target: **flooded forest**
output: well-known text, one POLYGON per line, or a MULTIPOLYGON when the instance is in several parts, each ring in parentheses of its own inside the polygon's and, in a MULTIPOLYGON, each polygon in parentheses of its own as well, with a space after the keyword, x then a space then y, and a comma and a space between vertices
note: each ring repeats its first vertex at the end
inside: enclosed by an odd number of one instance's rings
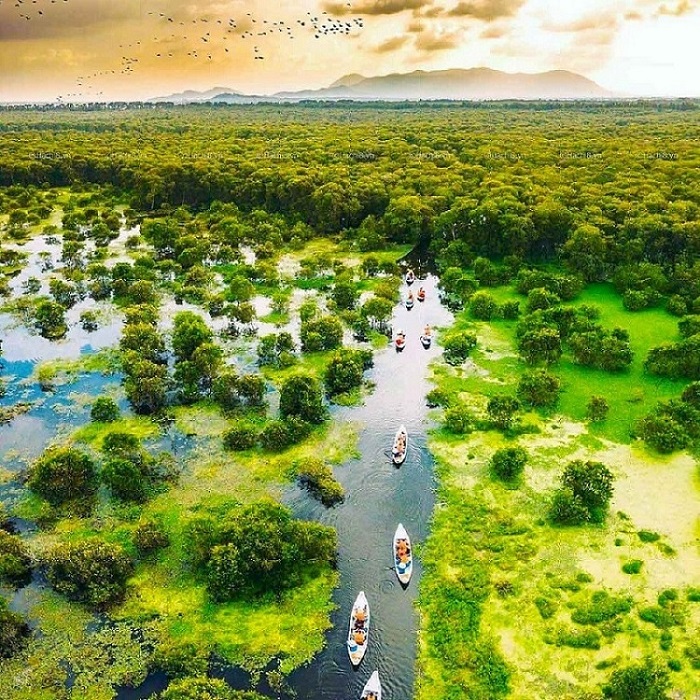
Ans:
POLYGON ((0 687, 3 700, 344 700, 371 696, 380 678, 379 700, 698 700, 700 670, 700 103, 666 102, 201 106, 133 105, 123 110, 0 108, 0 687))

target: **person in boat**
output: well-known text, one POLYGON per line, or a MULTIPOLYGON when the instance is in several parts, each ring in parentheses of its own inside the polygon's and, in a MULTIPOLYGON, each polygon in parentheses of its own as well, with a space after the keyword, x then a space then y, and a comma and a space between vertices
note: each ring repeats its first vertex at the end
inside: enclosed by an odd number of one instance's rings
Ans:
POLYGON ((368 691, 366 695, 365 696, 365 700, 378 700, 377 695, 374 691, 368 691))
POLYGON ((426 324, 426 325, 423 332, 423 336, 427 338, 431 338, 432 331, 430 325, 426 324))
POLYGON ((366 640, 366 631, 363 629, 355 629, 353 632, 353 641, 359 646, 365 645, 366 640))
POLYGON ((417 294, 418 299, 421 300, 425 299, 425 291, 423 287, 420 287, 417 294))

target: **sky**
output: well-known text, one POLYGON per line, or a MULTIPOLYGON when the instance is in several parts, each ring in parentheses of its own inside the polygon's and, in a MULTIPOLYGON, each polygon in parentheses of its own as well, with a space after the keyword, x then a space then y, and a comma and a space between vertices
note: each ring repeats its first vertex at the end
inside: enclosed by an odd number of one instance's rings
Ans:
POLYGON ((379 75, 417 70, 486 67, 513 73, 564 69, 583 74, 613 92, 627 96, 700 96, 700 0, 219 0, 211 3, 198 0, 0 0, 0 102, 119 100, 146 99, 188 89, 203 90, 221 86, 249 94, 324 87, 346 74, 379 75))

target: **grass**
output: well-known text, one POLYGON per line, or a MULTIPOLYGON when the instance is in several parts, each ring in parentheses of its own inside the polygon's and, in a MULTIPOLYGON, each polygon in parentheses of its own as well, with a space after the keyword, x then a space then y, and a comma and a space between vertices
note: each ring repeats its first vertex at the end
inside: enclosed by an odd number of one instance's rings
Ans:
MULTIPOLYGON (((596 284, 575 301, 599 305, 604 327, 628 327, 637 359, 628 373, 617 377, 577 367, 565 359, 553 370, 563 378, 567 390, 556 411, 530 412, 523 418, 534 430, 511 437, 485 428, 459 438, 438 427, 428 441, 438 463, 438 501, 423 557, 425 569, 419 597, 420 623, 418 700, 441 700, 447 697, 506 697, 517 700, 585 697, 598 691, 616 665, 650 654, 673 669, 672 688, 686 695, 697 686, 697 678, 682 652, 700 634, 700 613, 694 600, 700 599, 692 573, 700 567, 700 555, 692 543, 697 539, 697 465, 688 453, 661 458, 630 442, 631 424, 658 400, 679 394, 675 383, 657 383, 642 372, 647 348, 674 337, 676 320, 659 309, 635 314, 627 313, 611 287, 596 284), (603 461, 615 474, 615 492, 607 520, 599 526, 553 528, 546 521, 548 499, 566 463, 576 458, 603 461), (517 445, 525 448, 530 456, 517 491, 492 480, 488 463, 497 448, 517 445), (483 643, 491 645, 495 678, 508 681, 486 689, 472 661, 471 650, 483 643), (607 396, 612 406, 605 424, 584 424, 585 406, 593 392, 607 396), (624 573, 622 567, 635 560, 644 563, 636 576, 624 573), (673 630, 673 644, 660 644, 660 635, 670 626, 673 630), (626 400, 640 388, 641 399, 633 404, 626 400), (508 595, 503 595, 503 582, 507 582, 508 595)), ((523 366, 514 349, 515 322, 475 323, 466 312, 456 317, 456 328, 475 328, 480 344, 467 365, 452 368, 439 361, 432 369, 437 390, 481 415, 490 395, 513 393, 523 366)), ((492 290, 501 302, 512 295, 512 289, 492 290)))
POLYGON ((32 378, 39 383, 54 385, 58 383, 63 384, 75 381, 80 373, 99 373, 105 375, 110 375, 121 371, 121 362, 119 350, 110 348, 93 353, 87 353, 74 360, 61 359, 45 361, 36 366, 32 378))

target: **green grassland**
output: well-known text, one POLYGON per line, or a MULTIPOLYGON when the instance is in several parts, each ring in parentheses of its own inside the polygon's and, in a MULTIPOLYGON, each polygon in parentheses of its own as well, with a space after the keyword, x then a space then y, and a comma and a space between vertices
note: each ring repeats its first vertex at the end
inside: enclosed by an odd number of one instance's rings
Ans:
MULTIPOLYGON (((561 377, 564 390, 556 410, 527 413, 522 419, 525 431, 510 437, 486 428, 461 438, 437 428, 429 441, 438 463, 439 493, 431 533, 422 555, 426 571, 420 593, 419 700, 454 697, 575 700, 598 697, 599 688, 615 667, 649 656, 671 670, 671 688, 685 695, 698 687, 700 612, 696 587, 700 561, 699 475, 696 462, 687 452, 661 457, 629 438, 635 420, 649 411, 656 401, 678 395, 681 384, 655 381, 644 373, 643 362, 648 348, 676 337, 676 320, 661 309, 632 314, 624 310, 618 296, 605 284, 587 288, 574 302, 598 305, 603 326, 628 328, 636 359, 628 371, 617 376, 577 366, 566 357, 552 370, 561 377), (573 459, 592 459, 604 462, 615 475, 615 490, 608 518, 603 525, 565 528, 551 526, 546 518, 549 498, 565 465, 573 459), (530 454, 523 476, 515 485, 505 485, 492 478, 488 462, 496 449, 519 444, 530 454), (608 419, 602 424, 583 424, 586 404, 593 393, 605 396, 611 405, 608 419)), ((524 367, 513 348, 515 322, 473 323, 466 312, 457 319, 456 326, 476 329, 480 347, 461 368, 436 364, 433 378, 437 388, 461 399, 478 414, 484 411, 488 396, 512 392, 524 367)), ((494 290, 499 302, 517 296, 509 289, 494 290)))

